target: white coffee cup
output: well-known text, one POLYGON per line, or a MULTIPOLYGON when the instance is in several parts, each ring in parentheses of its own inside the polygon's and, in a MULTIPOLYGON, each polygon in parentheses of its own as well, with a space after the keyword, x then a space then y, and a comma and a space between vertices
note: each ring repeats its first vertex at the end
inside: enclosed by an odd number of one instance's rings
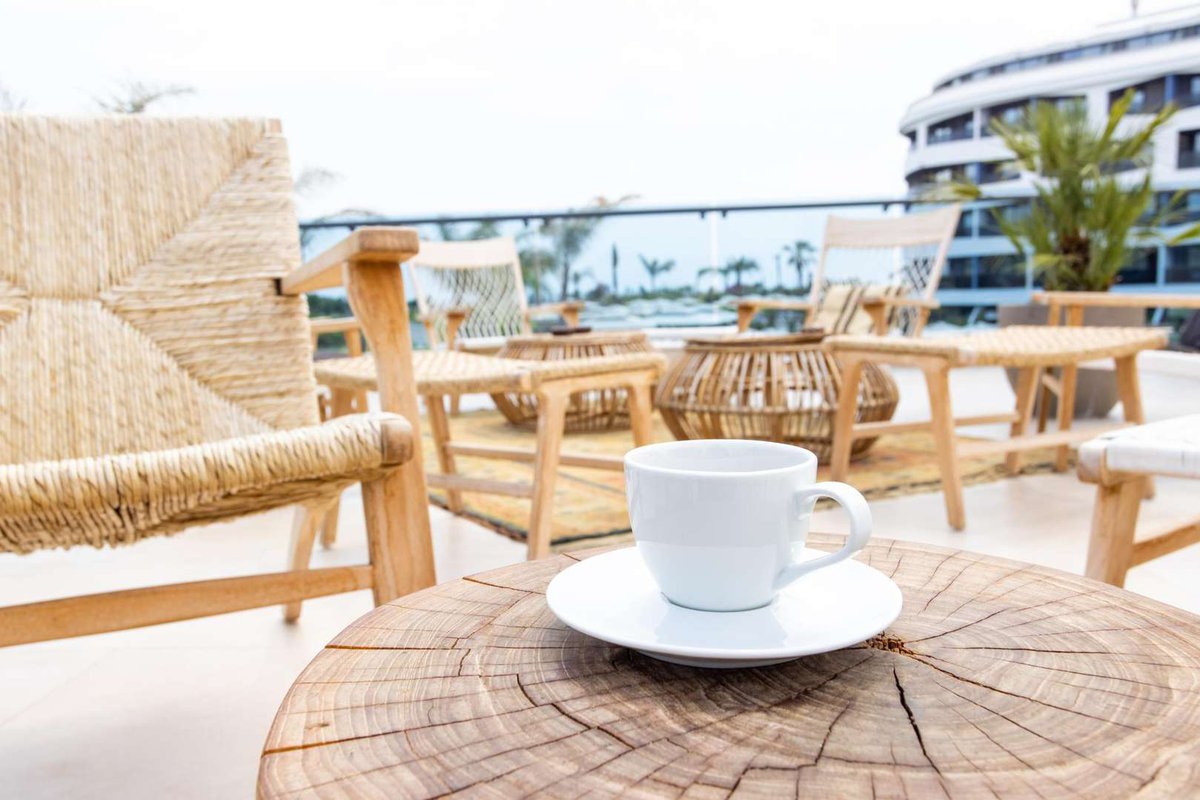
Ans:
POLYGON ((861 493, 844 482, 816 482, 817 458, 811 451, 790 445, 749 440, 692 440, 649 445, 627 452, 624 462, 629 510, 637 547, 663 594, 676 605, 707 611, 739 611, 768 605, 779 591, 806 574, 849 557, 866 546, 873 525, 869 508, 861 493), (804 561, 795 559, 807 537, 813 504, 820 497, 830 497, 843 506, 850 518, 850 534, 844 547, 835 553, 804 561))

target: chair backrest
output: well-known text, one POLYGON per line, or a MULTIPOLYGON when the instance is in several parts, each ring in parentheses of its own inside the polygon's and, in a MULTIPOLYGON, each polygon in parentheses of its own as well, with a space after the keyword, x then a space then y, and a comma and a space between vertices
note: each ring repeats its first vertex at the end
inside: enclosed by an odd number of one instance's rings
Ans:
POLYGON ((432 320, 437 341, 429 344, 444 343, 446 339, 446 310, 467 307, 472 310, 458 330, 458 338, 504 337, 530 333, 526 317, 527 303, 516 242, 511 236, 488 239, 457 241, 421 241, 419 253, 407 263, 419 312, 425 319, 432 320))
MULTIPOLYGON (((820 307, 824 302, 823 295, 829 285, 825 279, 831 253, 835 251, 884 251, 888 257, 890 277, 885 284, 879 284, 874 288, 891 287, 890 292, 932 300, 939 285, 949 247, 954 237, 961 211, 960 205, 953 204, 936 210, 878 219, 863 219, 829 216, 812 282, 812 298, 820 307)), ((893 326, 909 334, 919 333, 925 316, 911 309, 901 309, 893 317, 893 326)))
POLYGON ((248 119, 74 118, 0 115, 0 463, 19 463, 169 448, 316 423, 307 310, 303 299, 279 295, 276 280, 299 265, 299 247, 285 139, 274 121, 248 119))

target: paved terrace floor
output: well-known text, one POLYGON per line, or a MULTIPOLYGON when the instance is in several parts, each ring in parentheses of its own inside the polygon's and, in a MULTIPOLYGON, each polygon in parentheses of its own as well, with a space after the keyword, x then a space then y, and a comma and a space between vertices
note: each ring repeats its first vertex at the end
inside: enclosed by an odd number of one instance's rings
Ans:
MULTIPOLYGON (((0 796, 27 798, 125 797, 217 798, 252 797, 259 752, 274 712, 292 680, 326 641, 371 606, 368 592, 309 601, 298 625, 283 625, 276 607, 138 630, 0 650, 0 796)), ((291 512, 280 511, 115 551, 80 550, 0 558, 0 604, 164 582, 191 580, 279 569, 284 562, 291 512)), ((1070 474, 1010 479, 965 490, 969 530, 956 534, 946 527, 940 493, 873 502, 877 535, 973 550, 1079 572, 1083 566, 1093 491, 1070 474)), ((525 548, 471 523, 433 509, 438 575, 444 580, 522 560, 525 548)), ((1200 614, 1200 545, 1132 570, 1127 584, 1130 589, 1200 614)), ((980 369, 955 373, 953 391, 958 413, 983 413, 1010 408, 1012 395, 999 369, 980 369)), ((1148 417, 1160 419, 1197 410, 1200 379, 1142 372, 1148 417)), ((337 548, 316 553, 315 564, 327 566, 365 561, 365 537, 358 497, 346 498, 337 548)), ((1196 483, 1161 479, 1157 499, 1146 505, 1143 519, 1168 520, 1197 511, 1196 483)), ((897 418, 920 419, 927 409, 923 384, 916 373, 899 371, 903 401, 897 418)), ((817 514, 817 529, 841 530, 839 511, 817 514)))

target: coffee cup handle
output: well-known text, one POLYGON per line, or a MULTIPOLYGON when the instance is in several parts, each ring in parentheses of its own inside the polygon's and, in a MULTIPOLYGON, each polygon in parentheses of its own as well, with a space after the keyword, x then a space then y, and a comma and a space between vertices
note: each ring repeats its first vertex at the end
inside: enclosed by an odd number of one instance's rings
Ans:
POLYGON ((823 497, 833 499, 843 507, 849 516, 850 530, 846 544, 837 552, 801 562, 794 562, 781 571, 774 584, 775 591, 779 591, 806 574, 850 557, 865 547, 871 535, 872 518, 868 504, 862 494, 852 486, 839 482, 819 482, 796 491, 793 496, 793 503, 797 513, 808 513, 808 502, 823 497))

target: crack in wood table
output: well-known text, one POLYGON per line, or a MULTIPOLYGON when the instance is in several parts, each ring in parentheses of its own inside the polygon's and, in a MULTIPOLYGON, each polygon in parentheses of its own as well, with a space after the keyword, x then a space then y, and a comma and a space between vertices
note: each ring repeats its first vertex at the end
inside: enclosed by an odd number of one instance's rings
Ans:
MULTIPOLYGON (((288 692, 271 729, 261 758, 258 791, 262 798, 509 797, 641 796, 646 797, 1192 797, 1200 786, 1200 617, 1113 587, 1043 567, 907 542, 876 540, 857 557, 894 577, 905 594, 904 612, 889 630, 862 645, 766 668, 726 671, 672 666, 578 634, 556 621, 542 595, 554 574, 595 550, 519 564, 417 592, 376 609, 352 624, 316 657, 288 692)), ((832 550, 841 538, 814 534, 809 544, 832 550)))

